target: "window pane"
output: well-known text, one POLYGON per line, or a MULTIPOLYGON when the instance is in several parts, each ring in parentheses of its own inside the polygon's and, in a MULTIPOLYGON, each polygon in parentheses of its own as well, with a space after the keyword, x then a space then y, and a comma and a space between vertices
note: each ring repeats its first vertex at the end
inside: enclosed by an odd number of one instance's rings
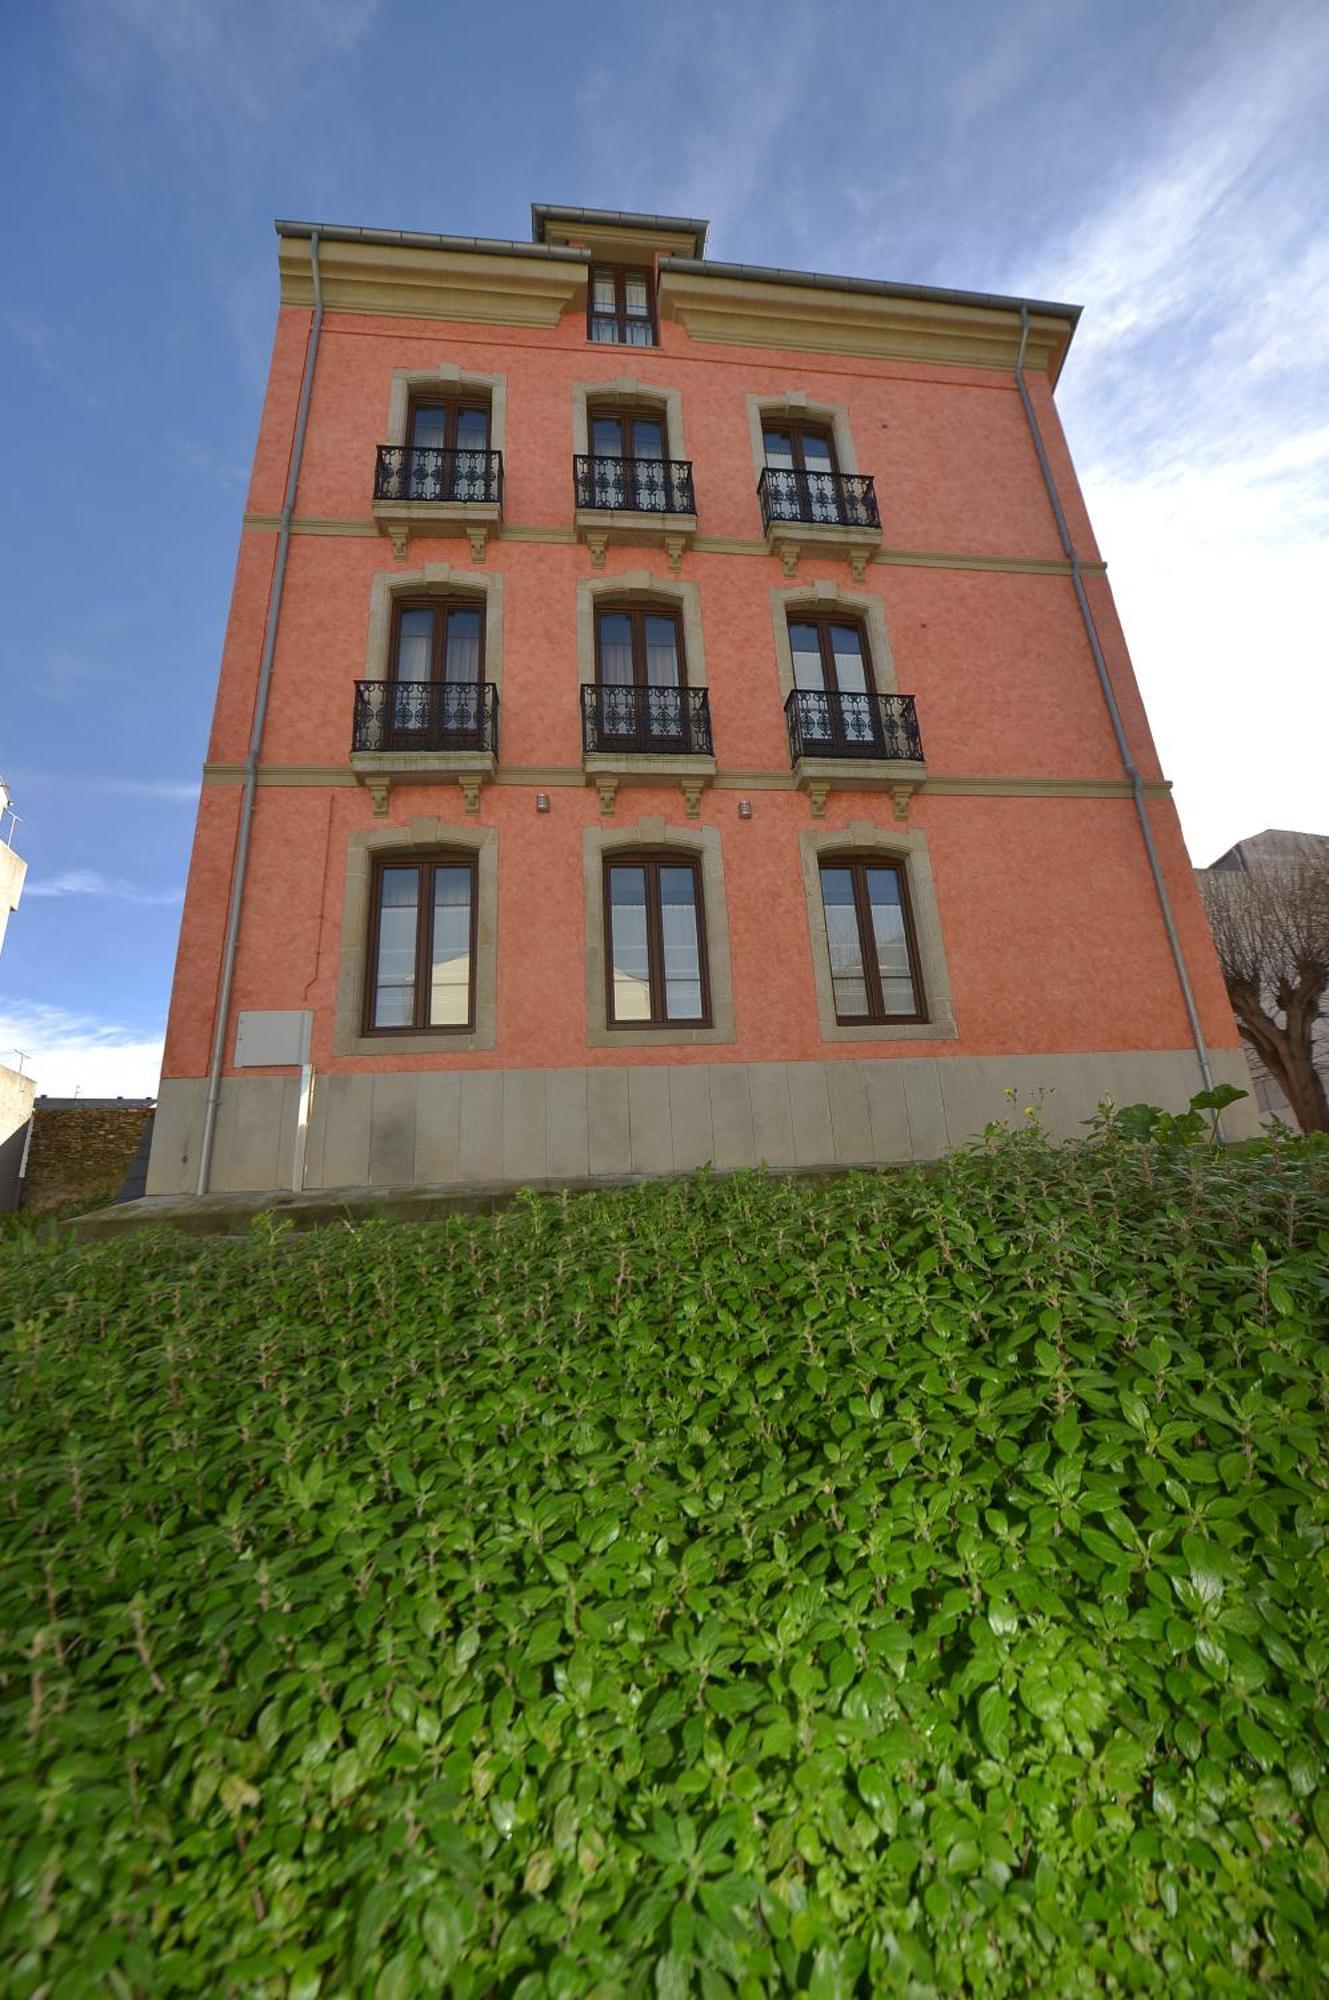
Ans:
POLYGON ((470 1016, 471 870, 463 866, 437 866, 434 871, 432 951, 431 955, 430 1024, 438 1026, 466 1026, 470 1016))
POLYGON ((605 612, 599 619, 601 682, 606 685, 629 685, 632 681, 631 623, 627 614, 605 612))
POLYGON ((622 422, 616 417, 597 416, 592 419, 591 432, 591 450, 593 455, 613 457, 623 456, 622 422))
POLYGON ((384 869, 381 876, 380 909, 373 1025, 377 1027, 408 1027, 413 1023, 417 928, 418 870, 413 867, 384 869))
POLYGON ((625 304, 627 315, 634 317, 644 317, 649 315, 648 290, 648 280, 645 272, 629 272, 624 275, 625 304))
POLYGON ((831 629, 831 637, 838 686, 842 691, 858 693, 867 692, 867 682, 861 635, 854 626, 833 625, 831 629))
POLYGON ((658 420, 638 418, 633 423, 633 447, 636 458, 660 460, 664 457, 664 439, 663 426, 658 420))
POLYGON ((461 408, 458 413, 456 442, 459 450, 487 451, 488 447, 489 425, 489 412, 482 407, 461 408))
POLYGON ((843 1018, 860 1018, 868 1015, 868 1001, 857 915, 855 908, 852 873, 848 868, 824 867, 821 871, 822 890, 827 930, 833 990, 837 1015, 843 1018))
POLYGON ((650 1019, 650 998, 644 867, 621 865, 609 869, 612 1014, 615 1021, 641 1021, 650 1019))
POLYGON ((645 618, 646 664, 646 677, 649 685, 661 687, 677 687, 680 678, 677 645, 677 628, 673 618, 649 614, 645 618))
POLYGON ((798 688, 820 690, 825 686, 818 630, 813 625, 792 622, 789 627, 790 643, 793 660, 795 684, 798 688))
POLYGON ((809 472, 827 473, 833 471, 833 459, 829 440, 815 434, 804 433, 802 437, 804 465, 809 472))
POLYGON ((689 867, 661 866, 658 871, 665 986, 665 1016, 672 1021, 699 1020, 703 1015, 695 872, 689 867))
POLYGON ((869 868, 865 871, 874 933, 874 943, 886 1014, 912 1014, 918 1009, 910 966, 899 875, 894 869, 869 868))
POLYGON ((593 318, 591 322, 591 340, 603 344, 615 344, 619 342, 618 322, 612 318, 593 318))
POLYGON ((400 681, 427 681, 431 678, 434 613, 428 609, 402 610, 399 622, 398 647, 395 677, 400 681))
POLYGON ((650 325, 648 321, 630 320, 626 322, 625 333, 626 344, 645 346, 654 344, 650 325))
POLYGON ((789 433, 768 429, 763 432, 765 460, 768 466, 782 468, 791 468, 794 462, 791 439, 789 433))
POLYGON ((440 448, 444 445, 446 413, 442 406, 422 406, 413 411, 411 442, 417 447, 440 448))
POLYGON ((596 272, 592 279, 592 296, 593 310, 597 313, 613 314, 616 308, 614 273, 610 272, 596 272))
POLYGON ((448 611, 444 679, 450 682, 477 682, 479 675, 481 616, 479 608, 454 608, 448 611))

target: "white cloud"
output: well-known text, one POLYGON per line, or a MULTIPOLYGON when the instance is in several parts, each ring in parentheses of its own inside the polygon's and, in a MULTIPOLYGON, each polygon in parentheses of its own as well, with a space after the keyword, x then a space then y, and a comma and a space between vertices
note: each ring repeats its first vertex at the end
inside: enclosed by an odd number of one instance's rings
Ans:
POLYGON ((84 896, 125 901, 141 905, 169 905, 182 901, 182 892, 179 888, 157 890, 146 888, 117 877, 108 877, 94 870, 78 869, 63 872, 54 876, 29 882, 24 893, 30 898, 56 898, 72 896, 84 896))
POLYGON ((200 787, 198 779, 141 779, 106 777, 92 781, 94 789, 110 795, 167 803, 197 804, 200 787))
POLYGON ((38 1091, 51 1096, 155 1096, 160 1078, 163 1038, 45 1005, 0 1008, 0 1062, 21 1070, 35 1080, 38 1091))
POLYGON ((1326 819, 1323 747, 1329 732, 1323 605, 1326 532, 1329 528, 1329 365, 1322 333, 1329 320, 1329 253, 1322 239, 1326 156, 1322 82, 1329 59, 1329 13, 1281 8, 1273 25, 1261 15, 1237 14, 1147 155, 1137 161, 1063 242, 1012 276, 1014 289, 1085 301, 1086 311, 1058 397, 1157 740, 1194 857, 1203 863, 1240 837, 1268 825, 1315 827, 1326 819))

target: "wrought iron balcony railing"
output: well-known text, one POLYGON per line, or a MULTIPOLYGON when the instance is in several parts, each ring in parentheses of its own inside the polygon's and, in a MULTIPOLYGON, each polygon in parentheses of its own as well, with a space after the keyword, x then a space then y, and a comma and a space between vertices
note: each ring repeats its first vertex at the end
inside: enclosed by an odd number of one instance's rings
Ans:
POLYGON ((654 460, 578 454, 574 456, 575 506, 580 509, 600 509, 688 515, 696 513, 691 461, 654 460))
POLYGON ((377 452, 374 498, 379 501, 502 503, 503 473, 501 452, 472 449, 448 449, 410 445, 379 445, 377 452))
POLYGON ((614 753, 654 755, 713 755, 708 690, 699 688, 582 685, 583 744, 586 753, 614 753))
POLYGON ((496 687, 490 682, 449 683, 384 681, 356 682, 352 751, 485 751, 497 755, 499 704, 496 687))
POLYGON ((865 529, 881 529, 873 476, 804 471, 766 466, 759 479, 758 492, 764 529, 783 522, 807 523, 865 529))
POLYGON ((923 762, 923 752, 913 696, 796 690, 787 699, 785 706, 792 763, 803 757, 849 757, 869 760, 923 762))

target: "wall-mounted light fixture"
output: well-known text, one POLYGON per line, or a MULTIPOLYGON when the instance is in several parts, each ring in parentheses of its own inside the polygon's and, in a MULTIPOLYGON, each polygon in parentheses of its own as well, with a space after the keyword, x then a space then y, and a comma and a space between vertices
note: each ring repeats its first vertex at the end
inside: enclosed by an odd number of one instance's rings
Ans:
POLYGON ((740 819, 749 820, 753 817, 752 801, 742 798, 738 803, 738 815, 740 819))
POLYGON ((550 809, 550 801, 549 794, 543 790, 536 793, 536 811, 542 813, 547 813, 550 809))

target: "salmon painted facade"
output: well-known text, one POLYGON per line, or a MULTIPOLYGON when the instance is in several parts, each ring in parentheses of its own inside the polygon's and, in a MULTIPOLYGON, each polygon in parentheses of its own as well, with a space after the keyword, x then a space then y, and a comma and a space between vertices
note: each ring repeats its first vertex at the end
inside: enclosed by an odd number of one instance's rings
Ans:
POLYGON ((1052 395, 1077 317, 1068 306, 710 262, 701 222, 537 206, 530 244, 280 223, 280 303, 187 889, 148 1192, 528 1183, 747 1165, 822 1167, 934 1156, 1035 1102, 1054 1132, 1075 1133, 1102 1096, 1180 1106, 1208 1080, 1248 1084, 1246 1065, 1052 395))

